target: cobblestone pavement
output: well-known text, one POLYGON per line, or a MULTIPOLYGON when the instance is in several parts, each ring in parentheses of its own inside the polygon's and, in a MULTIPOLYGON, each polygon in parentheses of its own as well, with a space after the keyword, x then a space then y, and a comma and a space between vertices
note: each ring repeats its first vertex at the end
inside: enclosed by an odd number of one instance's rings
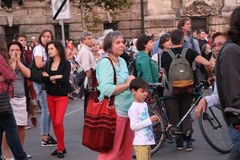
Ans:
MULTIPOLYGON (((67 160, 97 160, 97 153, 90 150, 81 145, 81 139, 83 119, 83 100, 76 99, 78 100, 69 101, 69 106, 67 112, 65 116, 65 141, 66 145, 67 153, 64 159, 67 160)), ((182 151, 175 151, 175 144, 169 144, 165 143, 161 149, 154 155, 152 156, 152 160, 227 160, 229 155, 224 155, 217 152, 212 149, 205 141, 201 133, 196 119, 194 119, 194 133, 193 137, 195 140, 193 143, 194 151, 190 152, 182 151)), ((52 160, 57 159, 49 154, 56 148, 52 147, 40 147, 40 131, 39 126, 26 131, 25 150, 28 154, 32 155, 32 160, 52 160)), ((54 135, 53 133, 50 134, 54 135)))

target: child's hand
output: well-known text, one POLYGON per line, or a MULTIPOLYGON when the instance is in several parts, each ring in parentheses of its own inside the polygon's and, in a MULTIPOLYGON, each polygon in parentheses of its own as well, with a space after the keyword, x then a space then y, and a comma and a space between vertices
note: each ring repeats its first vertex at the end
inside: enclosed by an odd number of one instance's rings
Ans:
POLYGON ((150 117, 150 120, 153 122, 157 122, 158 121, 158 117, 155 115, 154 115, 150 117))

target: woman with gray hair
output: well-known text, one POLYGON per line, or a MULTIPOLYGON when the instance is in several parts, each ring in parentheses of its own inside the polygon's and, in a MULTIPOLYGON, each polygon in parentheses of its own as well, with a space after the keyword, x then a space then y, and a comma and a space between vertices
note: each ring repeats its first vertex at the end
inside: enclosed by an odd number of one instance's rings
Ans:
POLYGON ((98 82, 98 89, 100 92, 99 101, 103 100, 104 96, 109 97, 113 95, 115 96, 114 103, 117 114, 116 125, 115 139, 114 140, 113 149, 108 152, 104 153, 100 153, 97 160, 117 160, 115 159, 124 160, 132 160, 132 150, 133 132, 130 128, 130 122, 128 116, 128 109, 130 108, 133 98, 129 89, 129 85, 131 80, 135 78, 133 75, 129 76, 127 67, 126 63, 124 59, 119 56, 123 54, 124 48, 124 41, 123 36, 120 31, 115 31, 107 34, 104 40, 103 44, 103 48, 107 53, 107 55, 111 60, 113 64, 116 71, 117 80, 117 84, 114 86, 114 72, 111 65, 110 61, 106 58, 100 60, 97 65, 96 71, 96 75, 98 82))

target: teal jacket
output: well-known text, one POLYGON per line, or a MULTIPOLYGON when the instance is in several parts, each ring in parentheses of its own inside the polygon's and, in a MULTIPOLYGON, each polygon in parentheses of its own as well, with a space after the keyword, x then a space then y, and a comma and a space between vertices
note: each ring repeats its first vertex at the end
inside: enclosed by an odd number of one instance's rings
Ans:
MULTIPOLYGON (((110 62, 107 58, 102 58, 97 64, 96 71, 96 75, 98 82, 98 87, 97 87, 100 92, 99 101, 103 100, 104 96, 110 97, 113 93, 116 87, 113 83, 114 72, 113 71, 112 66, 110 62)), ((124 117, 128 117, 128 110, 130 107, 133 101, 133 96, 128 88, 122 92, 116 95, 115 96, 114 102, 118 116, 124 117)), ((117 81, 117 85, 125 83, 127 78, 129 77, 127 66, 125 60, 119 56, 118 60, 119 58, 120 67, 116 65, 114 65, 114 67, 116 71, 117 81)))
POLYGON ((135 62, 137 74, 138 77, 142 77, 147 83, 157 83, 158 81, 158 67, 156 63, 152 60, 150 56, 143 51, 141 51, 137 53, 136 61, 135 62))

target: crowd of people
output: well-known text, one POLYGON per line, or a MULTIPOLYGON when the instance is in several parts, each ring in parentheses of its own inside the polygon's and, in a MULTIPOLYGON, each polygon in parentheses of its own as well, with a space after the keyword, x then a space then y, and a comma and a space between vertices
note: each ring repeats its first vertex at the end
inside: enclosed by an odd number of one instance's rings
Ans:
MULTIPOLYGON (((197 85, 202 80, 208 80, 211 85, 215 72, 217 80, 212 95, 201 99, 195 111, 198 118, 201 110, 205 110, 207 106, 219 103, 227 110, 223 114, 229 127, 229 132, 234 144, 229 160, 236 160, 240 158, 239 147, 240 131, 236 128, 240 126, 239 113, 239 91, 236 87, 239 83, 239 70, 236 66, 239 61, 240 29, 238 20, 240 16, 240 7, 236 7, 230 19, 230 29, 226 32, 214 32, 206 34, 205 30, 191 31, 191 21, 188 17, 180 19, 177 28, 171 32, 161 33, 158 38, 145 34, 133 38, 127 47, 122 33, 118 31, 108 30, 103 37, 95 38, 92 32, 85 31, 81 32, 79 45, 75 46, 72 39, 68 40, 65 49, 63 44, 55 40, 51 30, 46 29, 41 32, 38 39, 38 44, 36 44, 36 38, 32 37, 31 44, 27 45, 27 37, 23 34, 17 34, 12 42, 6 44, 4 35, 0 35, 0 93, 8 91, 13 114, 0 117, 0 137, 1 142, 0 155, 6 160, 23 160, 31 158, 24 150, 25 130, 30 118, 33 126, 37 126, 37 117, 35 109, 38 104, 41 108, 40 125, 41 146, 56 146, 51 155, 63 159, 67 151, 64 140, 64 116, 68 106, 68 99, 84 98, 84 115, 85 115, 90 94, 92 75, 96 74, 98 82, 99 98, 100 102, 105 96, 115 95, 114 103, 117 116, 115 137, 113 147, 109 152, 99 153, 98 160, 132 160, 133 147, 138 160, 150 160, 150 146, 155 143, 151 126, 158 121, 157 117, 149 115, 146 99, 152 91, 148 89, 148 83, 155 83, 162 82, 165 87, 162 94, 167 97, 175 97, 165 101, 170 123, 176 125, 189 108, 194 97, 190 92, 175 96, 169 82, 171 64, 176 56, 184 53, 184 57, 191 67, 191 71, 194 79, 193 86, 197 85), (42 70, 41 82, 32 82, 31 78, 32 74, 30 67, 34 61, 37 68, 42 70), (135 61, 136 76, 129 75, 128 66, 131 61, 135 61), (109 60, 105 56, 110 58, 116 71, 117 85, 113 84, 113 71, 109 60), (49 133, 52 123, 56 141, 49 133), (225 42, 229 43, 220 51, 225 42)), ((193 131, 191 114, 184 122, 181 128, 183 135, 178 137, 175 141, 177 150, 193 151, 192 141, 193 131)))

